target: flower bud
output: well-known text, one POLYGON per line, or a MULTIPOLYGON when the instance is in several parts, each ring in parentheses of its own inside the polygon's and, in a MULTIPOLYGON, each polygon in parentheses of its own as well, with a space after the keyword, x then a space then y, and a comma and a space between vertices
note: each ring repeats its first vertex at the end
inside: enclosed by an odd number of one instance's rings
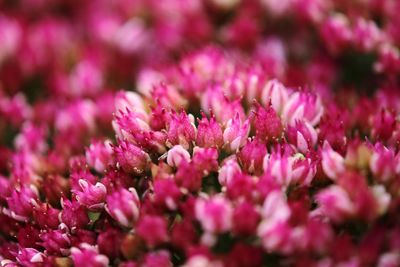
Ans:
POLYGON ((258 174, 262 173, 263 163, 264 156, 266 155, 267 151, 265 144, 261 143, 258 139, 254 139, 252 140, 247 142, 246 144, 241 150, 238 154, 238 159, 241 164, 243 168, 243 170, 247 171, 249 173, 253 173, 258 174))
POLYGON ((204 113, 203 112, 203 116, 202 120, 198 119, 198 128, 197 132, 196 145, 202 147, 215 147, 217 148, 222 146, 223 144, 223 136, 222 131, 220 126, 213 115, 211 117, 209 121, 204 113))
POLYGON ((193 152, 193 158, 192 160, 194 167, 200 174, 207 175, 212 171, 217 171, 218 169, 218 150, 215 148, 204 148, 194 147, 193 152))
POLYGON ((119 188, 107 196, 106 203, 107 203, 105 208, 112 218, 122 225, 126 227, 130 227, 134 223, 136 222, 139 217, 140 207, 140 202, 138 194, 134 188, 130 188, 129 191, 123 188, 119 188))
POLYGON ((7 198, 8 210, 2 211, 7 215, 18 221, 27 221, 32 216, 33 212, 33 207, 38 205, 38 192, 35 186, 29 186, 31 187, 24 186, 19 189, 14 190, 11 195, 11 196, 7 198))
POLYGON ((98 172, 103 172, 108 166, 108 165, 112 163, 113 157, 113 151, 110 140, 105 140, 104 142, 96 141, 91 143, 89 147, 86 151, 86 160, 89 166, 93 168, 98 172))
POLYGON ((75 201, 71 201, 63 197, 61 200, 62 211, 60 214, 60 221, 66 225, 72 230, 85 227, 89 222, 89 220, 86 209, 79 202, 75 201))
POLYGON ((97 267, 105 267, 109 266, 109 259, 105 256, 101 254, 99 254, 97 249, 93 246, 90 245, 86 243, 82 243, 79 248, 75 247, 71 248, 71 256, 75 267, 84 267, 88 265, 88 262, 90 262, 90 266, 97 267))
MULTIPOLYGON (((181 193, 179 189, 172 179, 167 178, 165 179, 159 179, 155 180, 153 185, 154 189, 153 188, 154 193, 153 198, 155 204, 164 208, 165 207, 171 210, 176 210, 178 206, 181 195, 181 193)), ((188 176, 184 178, 190 178, 190 175, 188 175, 188 176)))
POLYGON ((136 229, 137 233, 147 244, 151 248, 161 244, 168 241, 167 225, 166 221, 163 217, 152 215, 144 215, 138 223, 136 229))
POLYGON ((71 245, 71 240, 68 233, 67 233, 65 228, 63 229, 55 230, 51 230, 43 232, 40 235, 40 239, 43 241, 39 244, 45 248, 46 255, 67 256, 69 255, 69 249, 71 245))
POLYGON ((355 214, 356 210, 354 205, 346 191, 338 185, 333 185, 328 188, 323 190, 317 194, 316 198, 319 205, 319 208, 323 214, 335 222, 341 222, 346 219, 355 214))
POLYGON ((322 162, 321 160, 323 170, 324 172, 330 179, 335 180, 345 171, 344 158, 338 153, 334 151, 331 147, 328 142, 324 142, 324 144, 321 152, 322 156, 322 162))
POLYGON ((147 169, 149 165, 150 159, 149 155, 140 148, 133 144, 126 141, 121 141, 118 146, 114 146, 114 151, 117 162, 125 172, 137 175, 143 174, 147 169))
POLYGON ((288 100, 285 104, 284 108, 282 112, 282 118, 285 123, 289 125, 295 125, 296 121, 302 119, 308 122, 312 127, 318 124, 323 113, 323 108, 320 97, 316 95, 308 92, 295 92, 290 95, 288 100))
POLYGON ((184 112, 178 113, 180 114, 172 113, 168 122, 167 132, 168 142, 172 145, 182 145, 184 149, 189 149, 192 143, 195 139, 196 131, 194 124, 192 115, 188 115, 184 112))
POLYGON ((253 123, 256 130, 256 136, 259 140, 264 141, 276 140, 281 137, 283 128, 281 120, 274 109, 270 106, 266 108, 261 107, 257 102, 256 105, 256 110, 254 114, 253 123))
POLYGON ((383 182, 387 182, 394 177, 396 170, 396 165, 397 163, 395 159, 394 151, 385 147, 380 143, 376 144, 369 163, 371 171, 374 175, 378 179, 383 182))
POLYGON ((180 145, 175 145, 175 146, 171 148, 168 152, 167 157, 167 164, 173 167, 178 167, 182 161, 190 162, 190 156, 189 152, 180 145))
POLYGON ((260 219, 260 215, 255 208, 250 202, 245 201, 245 202, 240 203, 234 210, 233 219, 233 231, 234 233, 242 236, 251 235, 255 232, 260 219))
POLYGON ((122 232, 115 228, 111 228, 111 227, 102 231, 99 235, 97 239, 97 243, 99 250, 99 252, 107 256, 112 259, 117 258, 121 254, 120 249, 122 241, 122 232))
MULTIPOLYGON (((46 258, 46 256, 42 253, 32 248, 21 248, 16 257, 18 263, 22 265, 23 266, 32 267, 37 266, 44 263, 46 258)), ((7 265, 5 266, 10 266, 8 265, 7 265)))
POLYGON ((289 156, 289 152, 286 146, 283 150, 279 145, 278 149, 277 149, 270 154, 266 154, 263 160, 263 165, 264 173, 272 177, 281 185, 288 186, 291 182, 293 178, 293 164, 294 160, 293 157, 289 156))
POLYGON ((302 153, 306 153, 312 148, 315 146, 318 140, 318 134, 314 127, 313 127, 307 122, 297 120, 299 121, 296 121, 294 126, 288 126, 287 133, 289 142, 295 146, 298 150, 298 151, 302 153))
POLYGON ((236 174, 241 173, 241 169, 235 158, 231 158, 227 160, 226 160, 222 166, 219 170, 218 179, 219 183, 223 186, 225 186, 230 183, 230 182, 236 174))
POLYGON ((196 218, 201 224, 204 230, 210 233, 222 233, 227 231, 231 229, 232 225, 233 210, 229 201, 227 201, 224 197, 220 196, 215 196, 209 199, 197 199, 195 206, 195 210, 196 218))
POLYGON ((231 119, 227 122, 223 135, 224 142, 230 151, 236 151, 240 148, 245 144, 250 131, 250 123, 247 119, 246 121, 242 123, 238 112, 232 119, 231 119))
POLYGON ((72 191, 76 194, 76 198, 79 203, 87 208, 92 211, 97 211, 101 210, 104 206, 105 199, 107 191, 105 186, 102 183, 98 182, 94 185, 90 183, 86 180, 85 179, 81 179, 79 180, 80 190, 74 190, 72 191))
POLYGON ((272 108, 277 112, 275 113, 280 114, 283 110, 284 106, 288 99, 288 92, 284 85, 278 81, 274 79, 267 82, 264 87, 262 91, 261 101, 264 106, 267 106, 272 105, 272 108))

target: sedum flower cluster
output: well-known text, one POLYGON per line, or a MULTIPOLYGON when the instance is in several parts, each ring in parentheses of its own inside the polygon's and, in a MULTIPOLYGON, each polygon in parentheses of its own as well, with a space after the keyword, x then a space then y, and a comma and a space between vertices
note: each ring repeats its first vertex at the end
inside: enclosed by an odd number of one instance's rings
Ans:
POLYGON ((348 267, 367 266, 400 267, 400 31, 399 2, 395 0, 343 1, 317 0, 176 0, 156 1, 150 0, 80 1, 21 0, 17 1, 0 1, 0 265, 6 267, 98 267, 109 266, 132 267, 208 267, 285 266, 348 267))

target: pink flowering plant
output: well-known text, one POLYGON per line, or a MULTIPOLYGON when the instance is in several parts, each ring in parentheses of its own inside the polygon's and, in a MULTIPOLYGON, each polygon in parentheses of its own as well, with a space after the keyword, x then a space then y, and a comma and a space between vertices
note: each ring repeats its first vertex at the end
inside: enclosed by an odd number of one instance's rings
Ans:
POLYGON ((400 70, 400 2, 395 0, 345 1, 321 0, 166 0, 67 1, 33 0, 0 1, 0 267, 106 267, 163 267, 174 266, 197 267, 297 266, 302 267, 367 266, 400 267, 400 70))

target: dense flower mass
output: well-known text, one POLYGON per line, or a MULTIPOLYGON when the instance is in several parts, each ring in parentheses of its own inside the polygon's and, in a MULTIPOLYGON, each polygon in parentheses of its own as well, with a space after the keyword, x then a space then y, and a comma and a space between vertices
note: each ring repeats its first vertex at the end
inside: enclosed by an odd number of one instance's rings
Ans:
POLYGON ((133 266, 154 267, 181 266, 189 267, 304 266, 368 266, 391 267, 400 266, 400 18, 400 2, 395 0, 344 1, 318 0, 147 0, 83 1, 18 0, 0 2, 0 267, 71 267, 133 266))

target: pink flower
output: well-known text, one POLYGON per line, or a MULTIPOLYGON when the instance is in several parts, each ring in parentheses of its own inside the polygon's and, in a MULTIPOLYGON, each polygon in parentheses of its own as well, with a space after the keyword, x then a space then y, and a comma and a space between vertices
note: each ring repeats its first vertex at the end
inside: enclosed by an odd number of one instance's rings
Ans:
MULTIPOLYGON (((33 248, 21 248, 21 249, 16 257, 18 263, 22 265, 22 266, 33 267, 37 266, 44 263, 46 258, 46 255, 33 248)), ((20 265, 15 265, 18 266, 20 265)))
POLYGON ((284 106, 288 99, 288 91, 284 86, 283 84, 278 81, 274 79, 267 82, 262 91, 262 93, 261 100, 264 106, 267 106, 272 105, 277 114, 281 114, 283 110, 284 106))
POLYGON ((355 44, 360 50, 365 51, 370 51, 376 48, 378 44, 384 40, 384 36, 376 24, 371 20, 366 20, 362 18, 358 18, 355 23, 353 30, 353 36, 355 44))
POLYGON ((105 255, 111 259, 119 257, 121 253, 120 251, 122 240, 122 232, 116 228, 111 228, 111 227, 102 231, 98 236, 97 240, 98 248, 100 253, 105 255))
POLYGON ((267 151, 266 145, 257 139, 252 139, 254 140, 249 140, 246 144, 240 151, 237 156, 239 161, 243 167, 243 171, 244 170, 250 173, 260 174, 262 172, 263 162, 264 156, 266 155, 267 151))
POLYGON ((217 171, 218 169, 218 158, 219 156, 218 149, 214 148, 206 148, 194 147, 193 150, 193 160, 192 158, 193 165, 198 172, 206 176, 207 175, 211 172, 213 171, 217 171))
POLYGON ((172 210, 176 210, 180 201, 181 195, 181 193, 179 189, 172 179, 167 178, 165 179, 161 179, 161 178, 154 181, 153 188, 154 193, 153 198, 154 203, 159 206, 168 208, 168 209, 172 210))
POLYGON ((245 143, 249 134, 250 130, 250 122, 247 120, 243 122, 242 122, 240 118, 239 113, 235 113, 237 114, 231 119, 227 122, 223 135, 224 142, 227 147, 230 151, 236 151, 242 147, 245 143))
MULTIPOLYGON (((202 185, 202 177, 203 171, 207 171, 207 169, 202 169, 193 161, 189 163, 190 162, 183 161, 178 168, 176 173, 174 177, 174 179, 177 185, 181 188, 189 191, 190 192, 196 192, 200 190, 202 185)), ((179 203, 175 203, 175 205, 177 204, 179 203)))
POLYGON ((260 215, 256 209, 250 202, 244 201, 237 206, 235 207, 233 217, 233 232, 239 235, 244 236, 254 234, 257 228, 257 226, 260 220, 260 215))
POLYGON ((327 19, 324 23, 321 28, 321 34, 327 46, 332 53, 337 53, 341 51, 348 45, 352 38, 352 31, 351 31, 348 18, 342 14, 338 13, 327 18, 327 19))
POLYGON ((187 115, 184 111, 179 113, 171 113, 168 123, 167 132, 168 142, 172 145, 179 145, 183 146, 183 148, 187 149, 191 146, 193 141, 195 141, 196 132, 196 128, 194 125, 194 119, 192 115, 187 115))
POLYGON ((86 151, 86 160, 88 164, 98 172, 103 172, 113 160, 113 151, 110 140, 105 140, 104 142, 96 141, 92 142, 89 147, 86 151))
POLYGON ((393 178, 395 174, 397 162, 396 163, 394 152, 392 149, 387 148, 380 143, 376 144, 370 159, 369 165, 372 172, 381 182, 386 182, 393 178))
POLYGON ((219 183, 223 186, 225 186, 230 183, 230 182, 236 174, 241 173, 241 169, 235 158, 228 158, 220 168, 219 171, 218 179, 219 183))
POLYGON ((79 183, 80 187, 80 190, 73 190, 73 191, 76 195, 76 200, 82 205, 86 207, 90 210, 95 211, 101 210, 103 209, 107 191, 105 186, 102 183, 98 182, 94 185, 83 179, 80 179, 78 183, 79 183))
POLYGON ((139 217, 140 209, 140 205, 139 196, 134 188, 130 188, 129 191, 123 188, 119 188, 107 196, 105 209, 110 215, 114 219, 123 226, 128 227, 132 226, 132 224, 136 222, 139 217))
POLYGON ((296 91, 290 95, 288 101, 286 102, 282 112, 282 119, 286 124, 291 125, 295 125, 297 120, 303 120, 308 122, 312 127, 318 124, 323 113, 324 109, 322 105, 321 100, 318 95, 313 94, 309 92, 302 92, 296 91))
POLYGON ((167 224, 164 218, 159 216, 150 215, 146 215, 140 219, 136 228, 137 234, 142 238, 143 238, 146 243, 149 247, 154 247, 168 241, 167 224))
POLYGON ((176 145, 170 149, 167 153, 167 164, 173 167, 179 167, 179 166, 183 160, 184 161, 189 162, 191 157, 188 151, 185 149, 180 145, 176 145))
POLYGON ((335 180, 345 171, 344 158, 338 153, 334 151, 331 147, 328 142, 324 142, 323 147, 321 151, 322 159, 321 163, 324 172, 330 179, 335 180))
POLYGON ((7 199, 8 209, 4 209, 3 212, 14 219, 20 221, 28 221, 31 217, 33 213, 33 208, 38 205, 38 192, 36 187, 32 185, 33 186, 27 187, 29 186, 24 186, 20 188, 13 191, 11 195, 7 199))
POLYGON ((356 211, 356 209, 354 205, 346 191, 339 186, 333 185, 328 188, 321 191, 316 197, 318 203, 320 207, 319 208, 322 214, 323 214, 335 222, 341 222, 346 219, 354 215, 356 211))
POLYGON ((282 134, 283 128, 281 120, 273 108, 270 106, 266 108, 261 107, 257 102, 256 104, 256 109, 254 113, 253 121, 256 131, 256 137, 265 142, 279 140, 282 134))
POLYGON ((314 148, 318 140, 318 134, 314 127, 311 126, 308 122, 302 121, 296 121, 294 126, 288 126, 287 133, 289 142, 295 146, 298 150, 299 152, 303 153, 307 153, 310 149, 314 148))
POLYGON ((46 255, 67 256, 69 255, 69 249, 71 245, 71 240, 69 235, 67 232, 66 228, 61 228, 58 230, 51 230, 43 232, 40 235, 40 239, 43 241, 39 244, 45 248, 46 255))
POLYGON ((105 256, 101 254, 99 254, 97 249, 95 247, 90 245, 86 243, 82 243, 79 247, 80 248, 76 247, 71 248, 71 256, 75 267, 84 267, 88 265, 88 262, 90 262, 90 266, 95 267, 107 267, 109 264, 109 259, 105 256))
POLYGON ((125 141, 120 141, 118 146, 114 146, 114 151, 116 159, 120 165, 123 170, 128 173, 131 173, 136 175, 140 175, 144 173, 147 169, 149 165, 150 161, 149 155, 137 146, 129 142, 125 141))
POLYGON ((195 208, 196 219, 200 222, 204 230, 211 233, 222 233, 230 230, 232 226, 233 210, 230 203, 222 196, 215 196, 209 199, 199 199, 196 201, 195 208))
POLYGON ((290 156, 290 152, 287 146, 283 148, 279 146, 277 149, 270 154, 266 154, 263 160, 263 166, 264 172, 274 178, 278 183, 282 185, 287 186, 292 182, 293 176, 293 168, 294 158, 290 156))
POLYGON ((72 230, 75 230, 84 227, 89 223, 89 219, 85 207, 80 204, 79 202, 75 201, 70 201, 66 198, 62 198, 61 201, 62 211, 60 214, 60 221, 66 225, 72 230))
POLYGON ((203 112, 203 116, 202 120, 198 119, 198 125, 196 141, 196 145, 200 146, 201 147, 221 147, 223 144, 223 134, 220 126, 216 121, 215 117, 212 114, 210 119, 207 119, 206 115, 203 112))

